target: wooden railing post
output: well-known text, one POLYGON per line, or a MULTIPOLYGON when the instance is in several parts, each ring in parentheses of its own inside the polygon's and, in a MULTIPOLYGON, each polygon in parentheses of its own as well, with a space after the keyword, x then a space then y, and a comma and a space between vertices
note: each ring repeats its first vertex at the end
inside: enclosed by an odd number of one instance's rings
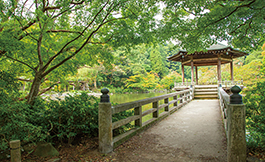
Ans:
POLYGON ((178 95, 180 96, 180 104, 184 103, 183 102, 183 94, 178 95))
POLYGON ((193 92, 194 94, 193 89, 194 85, 192 85, 190 86, 189 99, 192 100, 193 98, 193 92))
MULTIPOLYGON (((178 100, 176 99, 178 98, 176 94, 174 97, 173 95, 173 100, 178 100)), ((178 102, 176 102, 172 105, 177 106, 178 104, 178 102)))
POLYGON ((104 88, 100 91, 104 94, 101 95, 101 97, 98 110, 98 117, 99 135, 99 152, 104 153, 104 154, 109 153, 113 151, 113 143, 112 124, 112 117, 111 104, 109 101, 109 97, 108 92, 110 91, 106 88, 104 88))
POLYGON ((156 112, 153 112, 153 118, 158 118, 159 116, 158 102, 158 101, 154 102, 153 103, 153 108, 158 110, 154 111, 156 112))
POLYGON ((10 141, 11 157, 11 162, 21 162, 21 153, 20 144, 20 140, 13 140, 15 141, 10 141))
POLYGON ((242 97, 239 93, 242 89, 238 86, 233 86, 231 89, 232 95, 230 95, 230 103, 228 107, 228 134, 227 153, 228 151, 227 160, 229 162, 241 162, 246 161, 246 149, 245 128, 245 106, 242 102, 242 97))
MULTIPOLYGON (((142 106, 134 108, 134 115, 142 115, 142 106)), ((138 119, 136 120, 135 121, 135 126, 138 127, 142 127, 142 117, 138 119)))
MULTIPOLYGON (((164 98, 164 103, 167 104, 169 103, 169 99, 167 97, 165 100, 164 98)), ((165 109, 166 112, 170 111, 169 110, 169 106, 166 106, 165 109)), ((176 97, 175 95, 174 97, 176 97)), ((175 105, 175 104, 174 103, 174 105, 175 105)))

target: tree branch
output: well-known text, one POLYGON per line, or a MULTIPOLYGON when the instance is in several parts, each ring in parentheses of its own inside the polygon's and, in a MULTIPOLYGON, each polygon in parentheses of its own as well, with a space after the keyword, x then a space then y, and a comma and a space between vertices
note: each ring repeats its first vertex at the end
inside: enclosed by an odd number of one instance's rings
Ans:
POLYGON ((32 20, 34 21, 30 22, 25 26, 20 29, 23 31, 27 29, 32 26, 32 25, 36 23, 36 20, 32 20))
POLYGON ((244 5, 238 6, 232 11, 227 15, 222 17, 218 20, 215 21, 211 23, 206 26, 207 27, 211 25, 219 22, 220 21, 221 21, 226 18, 230 16, 234 13, 240 8, 245 7, 249 7, 250 5, 256 1, 257 0, 254 0, 249 3, 244 5))
POLYGON ((84 3, 84 0, 83 0, 79 2, 73 2, 72 0, 71 4, 79 5, 80 4, 84 3))
MULTIPOLYGON (((50 73, 52 71, 60 66, 67 61, 73 57, 82 50, 84 46, 88 43, 92 36, 105 24, 111 21, 106 21, 106 20, 114 8, 118 6, 120 4, 118 4, 115 6, 111 9, 110 9, 103 19, 101 24, 99 25, 98 26, 94 31, 92 31, 86 40, 82 45, 81 47, 80 47, 71 55, 56 65, 52 67, 48 70, 42 75, 43 77, 50 73)), ((108 1, 101 10, 103 10, 109 1, 108 1)), ((110 8, 114 5, 113 3, 110 8)), ((97 13, 98 15, 101 11, 97 13)), ((112 21, 115 19, 110 20, 112 21)), ((96 17, 97 16, 93 17, 96 18, 96 17)))
POLYGON ((42 12, 43 11, 44 12, 49 10, 53 10, 60 9, 62 7, 60 6, 50 6, 52 7, 47 7, 43 8, 42 12))
POLYGON ((42 42, 43 34, 41 33, 38 40, 37 46, 37 50, 39 62, 39 64, 40 70, 43 66, 43 62, 41 54, 41 46, 42 42))
POLYGON ((28 82, 33 82, 33 80, 25 79, 21 78, 17 78, 18 80, 28 82))
POLYGON ((60 29, 62 30, 50 30, 46 32, 49 33, 55 33, 59 32, 72 33, 77 33, 83 35, 83 33, 79 31, 74 31, 66 30, 60 29))
POLYGON ((111 36, 107 41, 103 42, 94 42, 90 41, 87 43, 96 44, 105 44, 111 40, 113 38, 114 34, 112 35, 111 36))
POLYGON ((59 81, 55 83, 49 87, 45 88, 41 90, 39 90, 38 96, 39 96, 44 93, 52 89, 56 84, 60 84, 60 81, 59 81))
MULTIPOLYGON (((244 22, 244 23, 237 26, 237 28, 236 28, 231 32, 228 34, 232 34, 236 32, 236 30, 237 30, 241 27, 247 24, 247 21, 244 22)), ((253 21, 251 20, 249 23, 251 23, 253 21)))
MULTIPOLYGON (((77 5, 74 5, 70 7, 70 8, 63 11, 52 17, 52 19, 59 17, 61 15, 66 12, 71 11, 71 9, 75 7, 77 5)), ((80 6, 80 8, 81 8, 81 7, 80 6)))
MULTIPOLYGON (((53 60, 61 54, 67 46, 73 42, 81 37, 86 30, 90 27, 97 17, 103 10, 106 6, 108 4, 109 0, 105 3, 105 4, 98 12, 94 17, 92 20, 81 33, 81 34, 74 39, 65 44, 57 54, 51 57, 43 68, 43 71, 45 71, 53 60)), ((60 65, 68 60, 73 57, 76 53, 75 54, 70 56, 64 60, 56 66, 53 67, 43 74, 44 76, 48 74, 54 69, 60 66, 60 65)), ((90 35, 89 38, 90 40, 90 37, 93 35, 90 35)))
POLYGON ((31 69, 35 72, 37 72, 35 69, 28 64, 17 59, 13 58, 9 56, 5 56, 8 58, 14 61, 16 61, 20 63, 25 65, 31 69))

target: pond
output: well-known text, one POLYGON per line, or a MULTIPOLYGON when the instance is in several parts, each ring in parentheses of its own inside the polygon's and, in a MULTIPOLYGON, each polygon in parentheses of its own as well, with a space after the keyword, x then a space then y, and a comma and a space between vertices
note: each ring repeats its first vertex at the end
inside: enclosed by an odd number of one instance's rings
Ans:
MULTIPOLYGON (((140 100, 157 96, 161 96, 162 95, 167 94, 167 92, 163 92, 159 93, 141 93, 123 94, 116 94, 110 95, 110 102, 114 103, 118 103, 118 104, 130 102, 140 100)), ((152 103, 141 106, 143 107, 142 108, 142 111, 144 111, 148 110, 152 108, 152 103)), ((142 118, 143 122, 144 122, 152 118, 152 113, 147 115, 142 118)), ((162 113, 164 110, 164 108, 159 110, 159 113, 162 113)), ((159 104, 163 104, 164 101, 160 101, 159 104)), ((131 122, 132 125, 134 125, 134 122, 131 122)), ((128 111, 132 111, 134 109, 132 109, 128 111)), ((170 93, 169 91, 168 93, 170 93)))
POLYGON ((116 94, 110 95, 110 102, 117 103, 119 104, 124 103, 140 100, 153 97, 157 96, 161 96, 162 95, 167 94, 167 92, 163 92, 159 93, 140 93, 124 94, 116 94))

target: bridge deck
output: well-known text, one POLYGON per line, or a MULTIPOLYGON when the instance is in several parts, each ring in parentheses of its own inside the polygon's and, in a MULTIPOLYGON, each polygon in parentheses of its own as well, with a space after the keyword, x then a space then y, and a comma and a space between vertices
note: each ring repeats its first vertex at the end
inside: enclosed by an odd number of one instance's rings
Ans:
POLYGON ((148 161, 165 162, 163 161, 172 162, 219 161, 226 162, 226 141, 218 100, 194 100, 176 112, 139 135, 135 136, 125 143, 114 150, 112 154, 117 161, 138 161, 143 162, 148 161))

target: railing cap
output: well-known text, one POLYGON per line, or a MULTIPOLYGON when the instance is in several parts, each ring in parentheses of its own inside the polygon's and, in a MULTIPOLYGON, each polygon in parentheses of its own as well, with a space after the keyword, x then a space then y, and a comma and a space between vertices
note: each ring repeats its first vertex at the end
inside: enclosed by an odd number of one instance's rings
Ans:
POLYGON ((106 88, 102 88, 101 91, 102 95, 100 97, 100 102, 110 102, 108 92, 109 94, 109 90, 105 87, 106 88))
POLYGON ((230 104, 243 104, 242 99, 242 95, 238 94, 241 92, 241 88, 238 86, 236 85, 230 88, 230 89, 233 94, 231 95, 230 96, 230 104))

